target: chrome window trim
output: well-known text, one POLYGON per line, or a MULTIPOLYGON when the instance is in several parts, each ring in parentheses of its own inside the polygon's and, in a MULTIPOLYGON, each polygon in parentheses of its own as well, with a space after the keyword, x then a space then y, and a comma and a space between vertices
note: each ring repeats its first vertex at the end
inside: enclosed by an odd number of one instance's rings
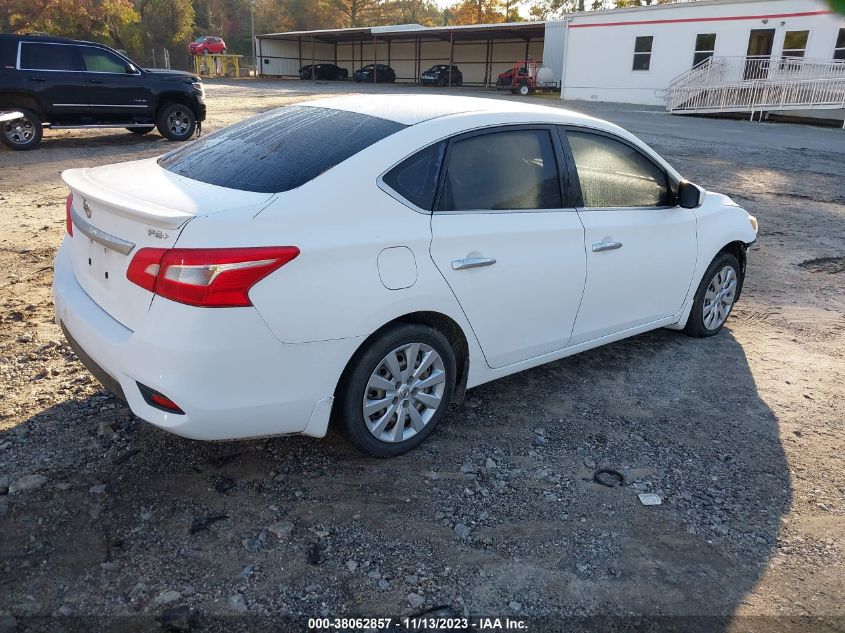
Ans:
POLYGON ((147 108, 147 105, 133 105, 111 104, 93 104, 89 103, 85 104, 73 103, 54 103, 53 106, 56 107, 107 107, 130 108, 147 108))
POLYGON ((95 227, 84 219, 73 209, 71 215, 72 223, 86 236, 105 247, 127 256, 135 247, 135 244, 109 234, 95 227))
POLYGON ((652 211, 665 210, 680 209, 679 205, 670 205, 666 206, 639 206, 617 207, 576 207, 576 210, 580 213, 587 213, 595 211, 652 211))

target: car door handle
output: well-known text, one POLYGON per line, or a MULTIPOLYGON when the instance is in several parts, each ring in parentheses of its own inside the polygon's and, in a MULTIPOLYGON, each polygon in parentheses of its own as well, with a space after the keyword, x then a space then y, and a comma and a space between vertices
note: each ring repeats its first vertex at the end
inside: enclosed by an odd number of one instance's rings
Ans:
POLYGON ((592 246, 592 252, 600 252, 614 250, 619 249, 624 245, 620 242, 614 242, 604 242, 594 243, 592 246))
POLYGON ((104 83, 102 80, 92 79, 88 81, 90 82, 88 83, 95 84, 102 84, 104 83))
POLYGON ((45 78, 41 77, 29 77, 28 79, 29 81, 38 82, 44 82, 45 80, 45 78))
POLYGON ((490 266, 496 263, 496 258, 465 258, 452 261, 451 265, 453 270, 460 270, 490 266))

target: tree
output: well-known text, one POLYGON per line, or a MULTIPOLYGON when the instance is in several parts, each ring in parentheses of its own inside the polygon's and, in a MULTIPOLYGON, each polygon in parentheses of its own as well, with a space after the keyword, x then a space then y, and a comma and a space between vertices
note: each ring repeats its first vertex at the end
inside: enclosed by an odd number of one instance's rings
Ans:
POLYGON ((145 50, 165 48, 182 48, 191 36, 195 13, 191 0, 137 0, 141 19, 141 25, 143 33, 145 50))
POLYGON ((505 9, 502 0, 463 0, 463 1, 449 8, 448 10, 451 16, 450 24, 469 24, 498 23, 506 21, 505 9))
POLYGON ((45 32, 53 35, 98 40, 124 49, 130 39, 132 25, 139 21, 139 16, 130 0, 5 0, 0 11, 0 30, 8 32, 45 32))
POLYGON ((385 10, 383 17, 386 19, 387 23, 400 24, 418 24, 426 26, 433 26, 441 24, 442 14, 437 5, 429 0, 395 0, 384 4, 385 10))
POLYGON ((345 17, 344 26, 353 27, 369 24, 368 19, 380 9, 381 2, 378 0, 333 0, 332 5, 338 11, 345 17))
POLYGON ((532 5, 530 9, 530 14, 533 18, 542 20, 558 18, 565 14, 584 10, 584 0, 537 0, 532 5))

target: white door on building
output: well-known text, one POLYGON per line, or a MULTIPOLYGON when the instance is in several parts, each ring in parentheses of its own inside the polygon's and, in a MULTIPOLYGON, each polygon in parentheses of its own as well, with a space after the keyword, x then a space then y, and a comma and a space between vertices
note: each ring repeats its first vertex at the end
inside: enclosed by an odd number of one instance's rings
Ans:
POLYGON ((662 168, 632 145, 605 134, 568 130, 566 134, 577 173, 583 205, 578 211, 584 226, 587 263, 587 282, 569 345, 576 345, 675 315, 680 312, 692 280, 697 256, 696 219, 693 211, 670 205, 672 197, 668 176, 662 168))

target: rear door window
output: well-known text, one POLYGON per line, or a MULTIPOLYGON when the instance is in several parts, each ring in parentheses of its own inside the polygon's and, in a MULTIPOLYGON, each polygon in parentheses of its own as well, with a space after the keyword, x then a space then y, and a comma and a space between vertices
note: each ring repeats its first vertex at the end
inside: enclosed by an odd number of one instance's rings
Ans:
POLYGON ((523 129, 486 133, 454 141, 449 150, 448 164, 438 205, 439 211, 562 209, 560 180, 553 142, 548 129, 523 129))
POLYGON ((81 71, 80 59, 76 53, 76 47, 68 45, 28 42, 22 42, 20 50, 20 70, 73 71, 81 71))
POLYGON ((161 157, 158 164, 165 169, 194 180, 234 189, 265 193, 283 192, 299 187, 366 148, 407 126, 392 121, 348 111, 306 106, 289 106, 262 114, 199 139, 161 157))

